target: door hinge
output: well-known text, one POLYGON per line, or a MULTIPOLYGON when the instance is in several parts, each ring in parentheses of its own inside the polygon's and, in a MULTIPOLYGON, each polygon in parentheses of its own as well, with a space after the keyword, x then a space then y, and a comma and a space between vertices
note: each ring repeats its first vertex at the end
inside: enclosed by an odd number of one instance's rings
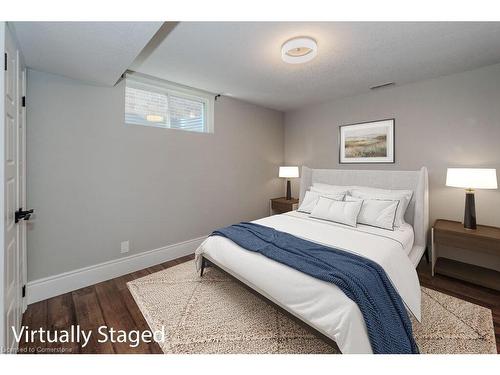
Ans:
POLYGON ((22 290, 22 296, 23 298, 26 297, 26 285, 23 285, 22 290))
POLYGON ((22 107, 26 107, 26 96, 23 96, 22 99, 22 107))
POLYGON ((4 70, 7 71, 7 67, 8 57, 6 51, 4 54, 4 70))

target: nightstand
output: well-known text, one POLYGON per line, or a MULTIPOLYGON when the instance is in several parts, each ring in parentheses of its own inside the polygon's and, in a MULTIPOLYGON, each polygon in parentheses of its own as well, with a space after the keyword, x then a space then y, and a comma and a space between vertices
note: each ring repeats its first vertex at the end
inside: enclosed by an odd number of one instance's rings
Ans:
POLYGON ((279 198, 275 198, 270 200, 270 215, 279 214, 280 214, 298 209, 298 207, 299 199, 293 198, 289 200, 288 201, 285 197, 281 197, 279 198))
POLYGON ((500 257, 500 228, 488 226, 478 225, 476 230, 468 230, 464 228, 463 224, 459 222, 439 219, 435 223, 432 229, 432 249, 433 253, 432 260, 432 267, 433 273, 439 274, 455 278, 475 284, 498 290, 500 290, 500 272, 482 267, 477 266, 442 257, 439 257, 439 246, 447 246, 471 251, 491 254, 500 257))

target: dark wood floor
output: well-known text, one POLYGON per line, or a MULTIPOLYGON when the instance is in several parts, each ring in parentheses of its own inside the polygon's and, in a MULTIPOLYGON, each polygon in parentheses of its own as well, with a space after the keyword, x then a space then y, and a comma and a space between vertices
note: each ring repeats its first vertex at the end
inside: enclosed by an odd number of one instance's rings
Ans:
MULTIPOLYGON (((181 263, 194 258, 187 256, 120 277, 29 305, 27 310, 23 317, 23 324, 31 329, 66 330, 73 325, 79 325, 84 330, 93 330, 89 344, 85 348, 75 344, 49 344, 38 342, 28 344, 24 341, 20 343, 20 353, 161 353, 159 346, 154 342, 150 344, 142 343, 136 348, 131 347, 126 343, 98 343, 96 329, 103 324, 118 330, 136 330, 143 331, 148 329, 147 324, 127 288, 127 282, 181 263)), ((500 353, 500 292, 477 286, 442 276, 431 277, 430 266, 423 261, 418 268, 421 285, 492 309, 498 353, 500 353)))

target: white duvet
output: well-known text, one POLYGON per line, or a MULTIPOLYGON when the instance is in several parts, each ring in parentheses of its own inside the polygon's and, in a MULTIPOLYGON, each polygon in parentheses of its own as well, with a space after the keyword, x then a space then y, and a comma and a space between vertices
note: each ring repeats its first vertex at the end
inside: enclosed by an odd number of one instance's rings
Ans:
MULTIPOLYGON (((356 303, 351 300, 335 285, 315 278, 256 253, 243 249, 230 240, 220 236, 213 236, 206 239, 196 251, 196 263, 199 270, 202 254, 229 272, 307 323, 335 341, 342 353, 372 353, 372 351, 363 317, 356 303)), ((354 228, 310 218, 306 215, 296 212, 291 212, 286 214, 272 216, 254 221, 255 223, 274 228, 301 238, 332 247, 352 252, 370 259, 382 266, 409 310, 419 321, 421 316, 421 300, 420 287, 415 267, 407 256, 413 244, 413 233, 410 227, 399 230, 391 231, 364 226, 354 228)))

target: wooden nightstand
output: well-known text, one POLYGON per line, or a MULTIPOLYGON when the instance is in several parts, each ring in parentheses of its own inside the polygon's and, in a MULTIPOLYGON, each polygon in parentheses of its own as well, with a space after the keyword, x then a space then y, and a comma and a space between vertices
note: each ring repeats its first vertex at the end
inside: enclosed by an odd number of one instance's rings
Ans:
POLYGON ((435 273, 459 279, 493 289, 500 290, 500 272, 493 270, 441 257, 439 257, 438 253, 440 245, 463 249, 475 252, 481 252, 495 255, 500 257, 500 228, 488 226, 478 225, 476 230, 466 230, 460 222, 445 220, 436 220, 432 230, 433 251, 432 264, 433 274, 435 273))
POLYGON ((289 200, 288 201, 285 197, 281 197, 279 198, 275 198, 270 200, 270 215, 279 214, 280 214, 294 210, 298 209, 298 205, 299 199, 293 198, 289 200))

